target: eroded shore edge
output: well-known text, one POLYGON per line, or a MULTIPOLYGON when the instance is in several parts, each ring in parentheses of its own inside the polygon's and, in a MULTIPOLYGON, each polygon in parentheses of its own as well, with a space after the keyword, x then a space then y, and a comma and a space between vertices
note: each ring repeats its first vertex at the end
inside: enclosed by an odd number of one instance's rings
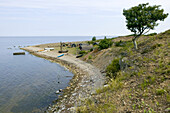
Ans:
MULTIPOLYGON (((50 106, 46 112, 56 112, 54 111, 61 112, 75 112, 77 106, 81 105, 81 101, 86 99, 86 97, 90 97, 94 94, 96 89, 102 87, 104 83, 105 79, 102 75, 99 70, 95 69, 89 70, 84 70, 77 65, 73 63, 66 60, 65 60, 48 55, 42 54, 33 50, 28 47, 24 48, 21 48, 26 51, 27 51, 31 54, 48 60, 52 62, 55 62, 67 68, 71 72, 75 75, 73 77, 70 81, 68 87, 67 87, 63 90, 63 94, 56 100, 55 99, 54 105, 50 106), (97 80, 95 76, 94 78, 95 74, 99 75, 96 77, 98 78, 97 80), (90 71, 95 71, 94 73, 90 71), (97 74, 96 72, 97 70, 97 74)), ((91 64, 92 68, 94 68, 96 67, 93 67, 91 64)), ((90 65, 89 63, 88 65, 90 65)), ((70 57, 71 59, 71 56, 70 57)))

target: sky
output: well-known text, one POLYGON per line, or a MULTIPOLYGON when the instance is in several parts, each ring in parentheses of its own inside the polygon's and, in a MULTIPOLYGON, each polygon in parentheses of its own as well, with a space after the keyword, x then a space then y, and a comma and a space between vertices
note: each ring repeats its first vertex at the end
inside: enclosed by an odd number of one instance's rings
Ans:
MULTIPOLYGON (((122 13, 123 13, 123 9, 127 9, 136 5, 149 2, 150 5, 160 5, 164 9, 165 13, 170 13, 170 0, 0 0, 0 36, 116 36, 132 34, 126 27, 125 18, 122 13)), ((160 24, 151 32, 155 32, 159 33, 164 31, 170 29, 170 14, 163 22, 159 22, 160 24)))

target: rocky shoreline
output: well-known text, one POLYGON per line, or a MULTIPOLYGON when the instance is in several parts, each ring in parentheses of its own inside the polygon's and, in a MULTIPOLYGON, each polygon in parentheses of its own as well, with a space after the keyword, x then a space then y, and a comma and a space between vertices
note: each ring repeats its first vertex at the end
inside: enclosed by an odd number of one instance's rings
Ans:
POLYGON ((105 77, 101 74, 100 70, 90 64, 83 61, 70 54, 66 54, 62 57, 58 58, 59 53, 55 51, 49 51, 43 52, 38 50, 42 50, 43 49, 35 46, 29 46, 31 47, 26 47, 22 49, 25 50, 36 56, 58 63, 63 66, 70 70, 74 75, 74 76, 70 82, 68 87, 63 90, 63 95, 59 96, 60 97, 56 100, 56 104, 53 105, 48 108, 47 113, 56 112, 75 112, 77 107, 81 105, 83 104, 81 102, 88 98, 92 97, 96 92, 96 89, 102 87, 105 81, 105 77))

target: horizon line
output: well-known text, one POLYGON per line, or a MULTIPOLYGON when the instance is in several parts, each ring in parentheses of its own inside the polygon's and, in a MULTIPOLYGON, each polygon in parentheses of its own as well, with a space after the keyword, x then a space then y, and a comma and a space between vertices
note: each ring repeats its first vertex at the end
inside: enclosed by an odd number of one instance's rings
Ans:
MULTIPOLYGON (((22 35, 24 36, 0 36, 1 37, 63 37, 65 36, 63 35, 59 35, 57 36, 58 35, 54 36, 56 35, 51 36, 53 35, 49 36, 39 36, 41 35, 37 36, 32 36, 34 35, 30 36, 26 36, 22 35)), ((81 37, 85 36, 83 37, 88 36, 92 37, 96 36, 94 37, 101 36, 99 37, 103 36, 103 37, 107 36, 105 37, 110 36, 115 37, 116 36, 120 36, 118 35, 75 35, 75 38, 76 37, 83 36, 81 37)), ((73 37, 74 37, 74 35, 69 35, 71 36, 67 35, 64 35, 66 36, 73 37)))

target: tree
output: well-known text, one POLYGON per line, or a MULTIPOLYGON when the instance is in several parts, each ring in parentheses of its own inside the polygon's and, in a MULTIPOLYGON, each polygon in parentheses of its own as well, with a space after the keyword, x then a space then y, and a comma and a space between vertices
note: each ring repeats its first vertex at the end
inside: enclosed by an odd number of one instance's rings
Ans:
POLYGON ((96 37, 94 36, 92 39, 92 41, 96 41, 96 37))
POLYGON ((128 29, 132 32, 134 32, 134 38, 132 39, 135 49, 138 49, 136 41, 142 34, 145 34, 151 30, 152 30, 157 26, 158 26, 157 20, 161 21, 165 21, 163 20, 168 16, 168 12, 167 14, 164 14, 164 10, 159 8, 162 7, 159 5, 149 6, 149 3, 145 3, 147 4, 140 4, 137 6, 135 6, 129 9, 125 10, 124 8, 123 13, 123 14, 126 18, 127 28, 128 29))

